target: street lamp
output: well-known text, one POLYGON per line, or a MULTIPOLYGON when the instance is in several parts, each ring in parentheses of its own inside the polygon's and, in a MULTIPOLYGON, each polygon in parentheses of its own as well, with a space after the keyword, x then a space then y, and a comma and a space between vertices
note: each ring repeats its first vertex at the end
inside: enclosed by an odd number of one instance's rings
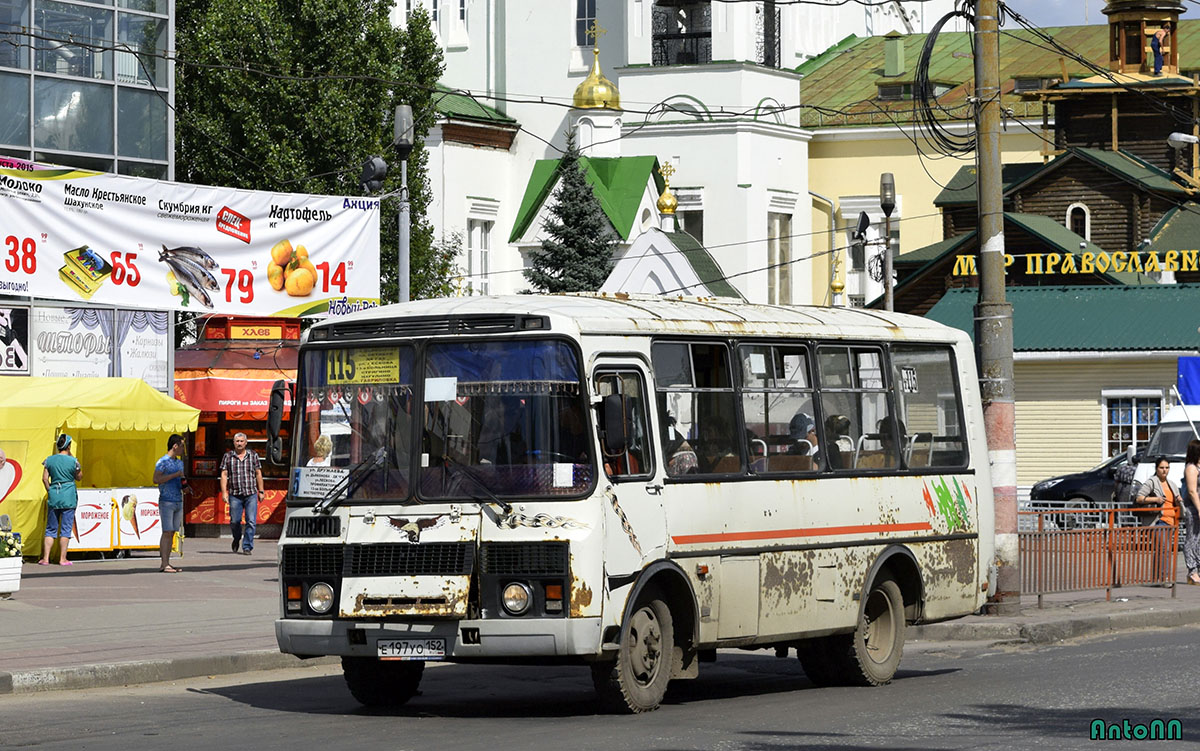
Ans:
POLYGON ((398 302, 408 302, 410 297, 410 208, 407 184, 407 160, 414 146, 414 126, 411 106, 402 104, 395 108, 393 145, 401 160, 401 201, 398 214, 398 302))
POLYGON ((892 173, 882 173, 880 183, 880 204, 885 216, 884 261, 885 310, 894 311, 893 290, 893 269, 892 242, 890 232, 890 218, 895 208, 896 202, 895 181, 892 173))
MULTIPOLYGON (((401 200, 398 212, 398 302, 407 302, 410 298, 410 211, 407 187, 407 159, 414 147, 412 111, 410 105, 398 105, 395 110, 393 145, 401 159, 401 185, 399 193, 401 200)), ((364 193, 374 193, 382 188, 390 165, 380 156, 371 156, 362 166, 359 182, 364 193)), ((390 193, 380 197, 385 198, 396 194, 390 193)))

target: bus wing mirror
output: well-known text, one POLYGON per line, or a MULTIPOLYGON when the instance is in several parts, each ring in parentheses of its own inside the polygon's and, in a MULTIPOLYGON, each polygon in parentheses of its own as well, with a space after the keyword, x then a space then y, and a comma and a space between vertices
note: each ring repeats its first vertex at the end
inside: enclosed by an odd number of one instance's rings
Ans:
POLYGON ((283 464, 283 447, 280 435, 287 396, 288 384, 283 380, 277 380, 273 385, 270 396, 267 425, 268 441, 267 449, 268 459, 272 464, 278 465, 283 464))
POLYGON ((626 434, 624 400, 620 394, 611 394, 604 397, 602 402, 603 430, 603 447, 605 455, 614 456, 623 453, 626 449, 627 438, 626 434))

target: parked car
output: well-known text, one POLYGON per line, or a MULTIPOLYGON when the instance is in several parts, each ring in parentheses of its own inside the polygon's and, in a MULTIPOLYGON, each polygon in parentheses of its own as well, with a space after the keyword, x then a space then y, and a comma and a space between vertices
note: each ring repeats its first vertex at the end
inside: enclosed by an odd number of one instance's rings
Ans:
MULTIPOLYGON (((1128 453, 1122 453, 1107 459, 1089 470, 1048 479, 1034 485, 1030 493, 1030 510, 1043 511, 1063 508, 1080 509, 1095 507, 1108 507, 1112 505, 1116 470, 1131 460, 1128 453)), ((1046 516, 1046 527, 1062 529, 1091 528, 1108 525, 1107 514, 1098 511, 1089 513, 1078 513, 1046 516)), ((1137 516, 1131 512, 1119 514, 1115 521, 1118 526, 1137 526, 1137 516)))
POLYGON ((1105 460, 1098 465, 1085 471, 1061 476, 1042 481, 1034 485, 1030 493, 1030 501, 1050 501, 1067 502, 1083 507, 1095 505, 1110 505, 1115 482, 1114 477, 1116 469, 1130 460, 1126 453, 1122 453, 1105 460))

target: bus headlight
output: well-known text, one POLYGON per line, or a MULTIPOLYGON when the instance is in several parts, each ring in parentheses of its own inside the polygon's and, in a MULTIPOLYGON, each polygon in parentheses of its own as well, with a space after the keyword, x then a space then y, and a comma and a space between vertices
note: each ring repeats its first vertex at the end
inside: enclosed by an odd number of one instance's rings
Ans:
POLYGON ((529 609, 532 602, 532 592, 529 586, 523 583, 515 582, 507 585, 503 590, 502 603, 505 609, 512 615, 521 615, 529 609))
POLYGON ((334 596, 333 588, 328 584, 323 582, 319 582, 309 587, 307 595, 307 603, 310 610, 315 613, 320 614, 325 614, 332 608, 334 596))

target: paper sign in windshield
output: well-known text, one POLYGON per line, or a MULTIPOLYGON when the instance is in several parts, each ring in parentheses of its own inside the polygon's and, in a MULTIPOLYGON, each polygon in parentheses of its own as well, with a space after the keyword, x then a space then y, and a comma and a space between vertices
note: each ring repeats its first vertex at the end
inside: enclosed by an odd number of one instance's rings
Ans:
POLYGON ((456 400, 457 381, 457 377, 433 377, 425 379, 424 402, 447 401, 456 400))
MULTIPOLYGON (((349 468, 331 467, 302 467, 294 469, 293 486, 293 495, 297 497, 312 498, 323 498, 340 482, 349 474, 349 468)), ((341 497, 345 497, 344 492, 341 497)))

